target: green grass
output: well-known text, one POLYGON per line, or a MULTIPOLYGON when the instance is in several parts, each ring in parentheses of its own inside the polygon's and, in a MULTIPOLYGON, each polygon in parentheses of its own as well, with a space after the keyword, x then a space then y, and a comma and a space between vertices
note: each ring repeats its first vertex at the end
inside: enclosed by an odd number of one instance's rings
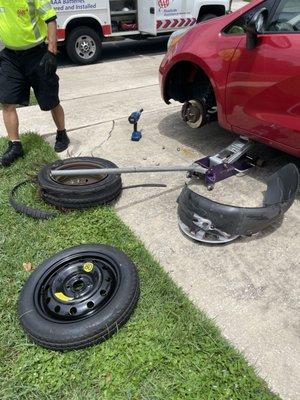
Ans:
MULTIPOLYGON (((264 382, 259 379, 252 368, 248 366, 243 357, 224 340, 214 325, 204 314, 197 310, 130 231, 109 207, 102 207, 83 212, 62 213, 57 219, 46 221, 36 221, 16 213, 8 206, 8 194, 13 185, 27 177, 25 173, 32 170, 32 164, 41 163, 55 159, 54 151, 39 137, 30 133, 21 137, 28 157, 8 169, 0 169, 1 188, 0 199, 0 240, 1 246, 0 261, 0 400, 68 400, 159 400, 216 400, 279 399, 269 392, 264 382), (19 326, 16 308, 19 291, 29 275, 22 267, 24 262, 30 262, 36 266, 55 252, 82 243, 106 243, 117 247, 125 252, 138 266, 141 282, 141 297, 137 309, 127 325, 106 342, 91 348, 74 352, 60 353, 45 350, 31 343, 19 326)), ((41 206, 34 187, 28 186, 19 196, 29 204, 41 206)), ((6 145, 5 139, 0 139, 0 152, 6 145)))
POLYGON ((31 105, 29 106, 36 105, 37 103, 37 101, 35 96, 33 92, 31 90, 30 99, 29 105, 31 105))

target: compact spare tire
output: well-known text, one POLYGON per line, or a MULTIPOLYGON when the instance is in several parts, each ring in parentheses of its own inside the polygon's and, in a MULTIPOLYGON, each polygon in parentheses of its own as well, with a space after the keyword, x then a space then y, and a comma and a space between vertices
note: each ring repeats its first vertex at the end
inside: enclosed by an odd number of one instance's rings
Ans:
POLYGON ((98 205, 110 203, 120 195, 122 188, 122 181, 120 174, 109 175, 101 174, 98 176, 91 176, 87 175, 78 177, 54 177, 50 174, 52 170, 82 169, 117 168, 115 164, 107 160, 93 157, 78 157, 56 161, 43 167, 38 176, 38 182, 42 199, 46 202, 59 208, 72 209, 82 209, 98 205))
POLYGON ((66 350, 77 349, 92 345, 105 340, 117 331, 129 318, 138 300, 139 294, 139 281, 136 267, 124 253, 110 246, 102 245, 83 245, 60 252, 44 262, 33 272, 21 291, 18 312, 21 325, 33 341, 44 347, 55 350, 66 350))

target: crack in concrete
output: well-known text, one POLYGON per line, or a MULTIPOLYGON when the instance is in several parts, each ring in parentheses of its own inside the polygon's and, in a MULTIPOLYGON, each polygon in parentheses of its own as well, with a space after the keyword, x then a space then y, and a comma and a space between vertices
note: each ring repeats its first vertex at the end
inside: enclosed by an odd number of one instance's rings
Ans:
POLYGON ((69 98, 61 99, 61 101, 66 102, 82 99, 100 96, 109 94, 126 92, 134 90, 142 89, 157 86, 159 86, 159 84, 149 84, 151 85, 146 85, 129 88, 127 88, 119 90, 114 90, 106 92, 94 93, 95 94, 81 96, 69 98))
POLYGON ((91 154, 94 158, 94 154, 93 153, 103 146, 103 144, 107 143, 110 139, 112 136, 115 126, 115 120, 112 121, 112 126, 109 132, 108 133, 107 137, 98 145, 92 150, 91 154))
MULTIPOLYGON (((88 124, 72 128, 71 128, 66 131, 70 132, 73 132, 79 130, 88 128, 104 124, 113 121, 110 119, 108 120, 100 121, 90 124, 88 124)), ((47 132, 49 133, 42 134, 39 136, 46 138, 56 135, 56 132, 47 132)), ((161 111, 161 108, 156 108, 158 109, 154 109, 148 110, 143 112, 143 114, 149 114, 157 111, 161 111)), ((115 122, 128 118, 129 117, 125 115, 114 119, 115 122)), ((176 105, 166 108, 166 110, 172 110, 170 109, 180 108, 180 106, 176 105)))

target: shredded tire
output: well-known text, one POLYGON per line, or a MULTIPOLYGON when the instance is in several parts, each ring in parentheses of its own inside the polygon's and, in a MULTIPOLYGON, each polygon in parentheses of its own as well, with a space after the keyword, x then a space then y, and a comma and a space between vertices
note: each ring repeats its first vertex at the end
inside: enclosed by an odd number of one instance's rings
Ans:
POLYGON ((91 183, 87 178, 85 182, 79 181, 79 184, 74 183, 74 178, 72 182, 58 179, 53 179, 51 175, 51 170, 59 169, 68 170, 66 169, 95 168, 118 168, 115 164, 105 159, 90 157, 79 157, 56 161, 45 166, 38 175, 38 182, 42 199, 46 202, 61 209, 83 209, 99 205, 109 204, 118 198, 122 190, 122 182, 120 174, 111 175, 107 175, 98 180, 96 179, 91 179, 91 183))
POLYGON ((9 197, 9 201, 10 205, 14 208, 16 212, 20 213, 35 219, 39 219, 46 220, 51 219, 57 217, 57 215, 53 213, 42 210, 25 205, 26 204, 19 203, 15 200, 15 196, 19 188, 26 185, 27 184, 36 183, 35 181, 31 180, 27 180, 20 183, 13 188, 11 192, 9 197))

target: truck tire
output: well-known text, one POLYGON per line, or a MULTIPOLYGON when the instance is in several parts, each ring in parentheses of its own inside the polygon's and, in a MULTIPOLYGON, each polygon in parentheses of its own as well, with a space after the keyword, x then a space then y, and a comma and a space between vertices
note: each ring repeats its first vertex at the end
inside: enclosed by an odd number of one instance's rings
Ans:
POLYGON ((126 254, 115 248, 107 245, 86 244, 64 250, 52 256, 35 269, 23 287, 19 297, 18 314, 21 325, 32 341, 45 348, 60 351, 84 348, 106 340, 120 329, 129 319, 138 301, 139 295, 139 279, 136 267, 126 254))
POLYGON ((217 17, 217 15, 208 13, 209 14, 201 15, 203 16, 199 17, 198 22, 202 22, 207 21, 209 20, 217 17))
POLYGON ((100 32, 98 33, 93 29, 87 26, 82 26, 72 30, 68 35, 67 39, 66 46, 67 53, 71 60, 76 64, 82 65, 86 65, 91 64, 95 62, 100 58, 102 51, 102 42, 100 32))

